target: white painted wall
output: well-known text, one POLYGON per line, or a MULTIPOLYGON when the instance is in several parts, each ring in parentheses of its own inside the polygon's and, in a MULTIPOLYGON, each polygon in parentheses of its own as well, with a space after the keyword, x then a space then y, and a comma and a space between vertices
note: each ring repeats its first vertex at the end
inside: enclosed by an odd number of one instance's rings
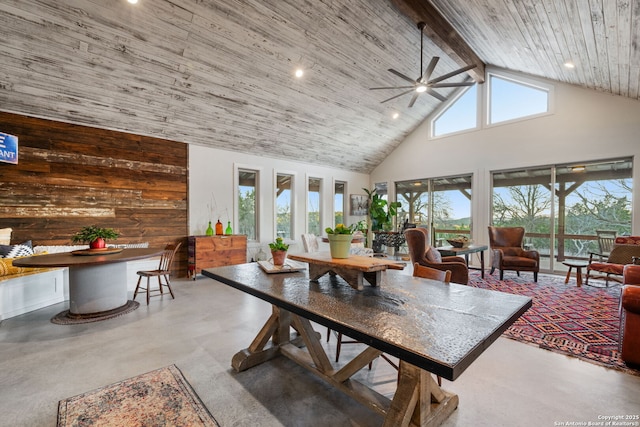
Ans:
MULTIPOLYGON (((490 172, 499 170, 632 156, 636 159, 640 158, 640 102, 568 85, 543 81, 555 85, 555 111, 551 115, 431 140, 429 140, 429 120, 425 120, 371 175, 371 182, 389 182, 390 198, 394 197, 394 182, 398 181, 473 173, 473 187, 472 213, 474 221, 473 240, 480 244, 488 244, 487 226, 490 222, 490 208, 489 203, 491 192, 490 172)), ((632 229, 634 234, 640 234, 640 166, 636 163, 634 168, 633 219, 632 229)))
MULTIPOLYGON (((268 158, 193 145, 189 145, 189 231, 191 235, 204 235, 209 220, 215 223, 219 216, 225 227, 231 219, 233 230, 237 225, 234 209, 234 171, 237 166, 259 171, 259 242, 249 242, 248 259, 258 251, 256 244, 260 244, 265 252, 268 253, 267 244, 275 239, 275 177, 278 172, 294 175, 294 231, 295 241, 290 251, 301 252, 302 248, 300 235, 306 232, 306 200, 307 178, 312 177, 322 179, 322 227, 333 226, 333 190, 335 181, 343 181, 347 183, 345 193, 347 201, 347 215, 349 207, 348 199, 350 194, 365 194, 362 188, 369 188, 369 174, 356 173, 285 160, 268 158), (216 209, 209 208, 215 204, 216 209)), ((354 217, 346 215, 347 224, 354 223, 365 217, 354 217)))

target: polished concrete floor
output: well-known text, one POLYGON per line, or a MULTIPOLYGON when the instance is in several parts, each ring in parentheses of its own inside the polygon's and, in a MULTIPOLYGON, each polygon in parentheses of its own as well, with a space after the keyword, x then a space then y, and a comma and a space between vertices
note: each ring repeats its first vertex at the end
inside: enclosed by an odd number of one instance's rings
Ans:
MULTIPOLYGON (((171 364, 178 366, 221 426, 379 426, 382 418, 283 357, 241 373, 234 372, 229 365, 233 354, 248 345, 270 313, 270 306, 262 301, 207 278, 201 277, 196 280, 174 280, 176 299, 152 297, 151 304, 121 317, 96 323, 67 326, 51 324, 49 318, 68 307, 61 304, 3 321, 0 329, 0 426, 56 426, 57 401, 171 364)), ((500 337, 456 382, 443 381, 443 388, 459 394, 460 406, 443 425, 450 426, 551 426, 596 422, 607 416, 632 416, 640 414, 640 377, 615 371, 500 337)), ((371 371, 362 370, 358 376, 384 394, 393 394, 396 373, 385 361, 378 359, 371 371)), ((342 361, 358 350, 356 345, 344 346, 342 361)), ((327 345, 332 355, 335 338, 327 345)))

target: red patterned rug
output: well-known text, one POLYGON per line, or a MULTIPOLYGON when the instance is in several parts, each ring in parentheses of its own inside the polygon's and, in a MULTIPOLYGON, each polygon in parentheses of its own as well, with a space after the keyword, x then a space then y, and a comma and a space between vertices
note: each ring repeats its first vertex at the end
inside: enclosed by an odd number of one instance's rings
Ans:
POLYGON ((469 285, 481 288, 528 296, 534 301, 532 307, 505 332, 504 336, 516 340, 536 345, 542 348, 560 353, 636 375, 640 375, 640 371, 627 367, 621 359, 618 351, 620 286, 614 286, 599 288, 587 286, 576 287, 574 278, 565 285, 564 276, 546 275, 539 274, 538 283, 533 282, 532 273, 521 273, 520 278, 513 272, 505 272, 505 280, 500 282, 498 270, 493 276, 486 273, 484 281, 480 276, 480 272, 471 270, 469 285))
POLYGON ((170 366, 127 379, 111 385, 60 401, 58 411, 58 427, 69 426, 174 426, 186 426, 215 427, 219 426, 176 366, 170 366))

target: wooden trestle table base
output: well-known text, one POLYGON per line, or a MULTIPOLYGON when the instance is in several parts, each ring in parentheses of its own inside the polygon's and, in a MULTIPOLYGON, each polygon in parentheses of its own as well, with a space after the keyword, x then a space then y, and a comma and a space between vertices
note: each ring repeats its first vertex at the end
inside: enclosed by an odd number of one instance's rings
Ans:
POLYGON ((418 278, 396 271, 387 271, 378 287, 365 287, 362 292, 352 288, 335 276, 324 276, 316 282, 310 282, 306 271, 271 275, 264 273, 255 262, 203 270, 204 275, 259 298, 272 304, 272 313, 249 346, 234 355, 231 367, 240 372, 281 355, 286 356, 306 369, 383 416, 385 426, 438 426, 458 407, 458 396, 443 390, 433 378, 432 373, 453 381, 509 326, 531 306, 531 298, 418 278), (396 392, 391 400, 351 377, 383 352, 396 357, 400 360, 400 371, 396 392), (321 344, 319 334, 312 329, 311 321, 343 333, 369 346, 342 368, 334 367, 321 344), (298 334, 291 334, 292 326, 298 334))
POLYGON ((377 286, 381 283, 382 272, 389 268, 401 270, 405 267, 404 263, 383 258, 360 256, 353 255, 346 258, 332 258, 329 252, 314 252, 302 254, 287 254, 288 259, 309 263, 309 276, 311 281, 317 281, 321 277, 330 272, 334 272, 341 277, 351 286, 355 289, 360 290, 364 289, 364 279, 372 286, 377 286))

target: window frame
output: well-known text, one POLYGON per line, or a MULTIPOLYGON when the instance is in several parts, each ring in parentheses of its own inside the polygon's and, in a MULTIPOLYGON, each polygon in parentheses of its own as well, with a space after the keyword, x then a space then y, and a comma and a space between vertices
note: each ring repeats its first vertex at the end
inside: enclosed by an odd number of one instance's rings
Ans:
POLYGON ((545 83, 539 80, 527 77, 517 75, 504 71, 488 71, 486 78, 486 94, 484 102, 483 115, 484 115, 483 126, 487 128, 492 128, 498 126, 507 125, 513 123, 542 117, 554 114, 555 108, 555 86, 549 83, 545 83), (547 92, 547 110, 548 111, 519 117, 494 123, 490 123, 491 113, 492 87, 491 89, 492 77, 508 81, 512 83, 531 88, 547 92))
POLYGON ((295 226, 295 218, 296 194, 295 190, 296 182, 296 172, 292 171, 274 170, 273 177, 273 190, 274 194, 273 203, 274 208, 273 221, 273 235, 278 237, 278 229, 277 224, 278 218, 278 209, 277 196, 278 186, 277 179, 279 175, 288 176, 291 178, 290 198, 290 238, 284 240, 295 240, 296 231, 295 226))
POLYGON ((260 183, 261 177, 263 172, 262 167, 258 167, 253 165, 241 164, 234 164, 234 172, 233 181, 234 185, 233 196, 233 229, 239 231, 239 198, 240 194, 239 187, 240 183, 239 177, 239 173, 243 171, 248 172, 254 172, 256 176, 255 203, 255 239, 250 239, 248 235, 246 239, 250 242, 259 242, 261 229, 260 222, 260 211, 262 204, 261 198, 260 183))

